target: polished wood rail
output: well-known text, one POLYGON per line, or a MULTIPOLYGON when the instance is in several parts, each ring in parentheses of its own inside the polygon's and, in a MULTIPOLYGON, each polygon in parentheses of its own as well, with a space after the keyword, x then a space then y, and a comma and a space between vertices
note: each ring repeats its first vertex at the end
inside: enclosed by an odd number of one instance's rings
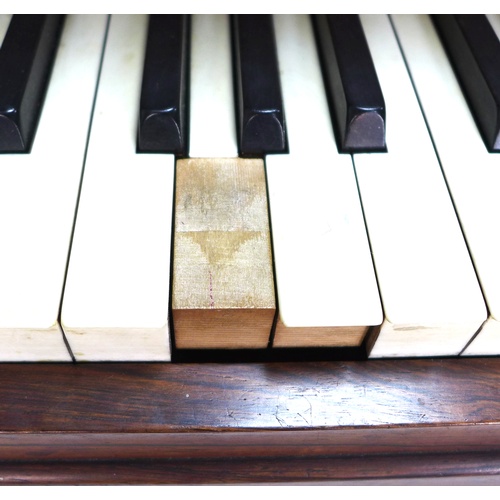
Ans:
POLYGON ((401 481, 410 483, 417 478, 474 481, 500 484, 500 358, 473 358, 465 359, 440 359, 216 364, 212 363, 183 364, 179 363, 0 364, 0 480, 2 484, 32 483, 37 484, 183 484, 366 481, 401 481))

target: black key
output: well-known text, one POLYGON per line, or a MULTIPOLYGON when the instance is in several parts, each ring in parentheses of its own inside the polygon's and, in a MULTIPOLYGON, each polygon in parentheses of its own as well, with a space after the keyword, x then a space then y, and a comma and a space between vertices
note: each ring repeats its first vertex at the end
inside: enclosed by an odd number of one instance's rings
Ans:
POLYGON ((60 15, 14 15, 11 21, 0 50, 0 152, 29 152, 31 147, 42 106, 63 22, 64 16, 60 15))
POLYGON ((470 108, 483 137, 486 146, 490 152, 500 152, 500 42, 485 15, 434 15, 433 20, 438 32, 445 47, 470 108))
POLYGON ((339 151, 347 153, 386 151, 385 134, 385 105, 383 96, 367 42, 358 15, 315 15, 313 17, 324 73, 327 92, 334 117, 334 127, 336 132, 339 151))
POLYGON ((148 35, 141 92, 137 150, 141 152, 161 152, 185 156, 188 148, 187 125, 186 92, 188 73, 189 15, 151 15, 149 21, 148 35))
POLYGON ((272 153, 282 153, 287 151, 287 141, 283 103, 280 84, 274 28, 271 15, 235 15, 232 19, 232 28, 235 68, 239 147, 241 156, 261 156, 272 153))

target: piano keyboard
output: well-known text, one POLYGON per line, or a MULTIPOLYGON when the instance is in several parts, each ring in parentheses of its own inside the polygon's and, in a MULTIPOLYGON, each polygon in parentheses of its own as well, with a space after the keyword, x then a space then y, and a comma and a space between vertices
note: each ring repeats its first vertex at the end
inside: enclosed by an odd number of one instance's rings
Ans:
MULTIPOLYGON (((179 82, 189 84, 173 101, 171 125, 183 111, 182 95, 189 96, 185 147, 171 152, 149 152, 138 146, 139 111, 148 36, 148 15, 85 16, 68 15, 65 22, 30 153, 0 155, 0 230, 5 242, 0 251, 0 361, 171 361, 180 349, 265 350, 271 359, 288 349, 323 350, 328 357, 339 348, 356 348, 373 358, 500 354, 500 268, 494 218, 498 210, 499 158, 488 151, 435 27, 428 16, 359 16, 385 105, 385 151, 339 153, 339 133, 329 111, 334 100, 322 74, 332 53, 319 51, 314 27, 325 21, 302 15, 280 15, 273 18, 283 109, 264 109, 252 119, 266 123, 268 113, 284 126, 282 146, 259 155, 242 153, 242 84, 233 85, 235 54, 231 41, 238 25, 227 16, 193 15, 179 31, 190 28, 190 36, 178 44, 177 57, 189 49, 189 72, 179 65, 179 82)), ((0 16, 0 40, 5 38, 11 18, 0 16)), ((487 18, 499 38, 500 21, 497 15, 487 18)), ((361 110, 360 120, 374 118, 361 110)), ((379 114, 371 123, 381 127, 379 114)))

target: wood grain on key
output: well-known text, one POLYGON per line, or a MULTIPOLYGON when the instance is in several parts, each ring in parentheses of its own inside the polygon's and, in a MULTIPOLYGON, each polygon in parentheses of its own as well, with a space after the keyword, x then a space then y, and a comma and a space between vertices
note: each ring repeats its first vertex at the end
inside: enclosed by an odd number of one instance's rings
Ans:
POLYGON ((176 347, 181 348, 263 348, 267 346, 275 313, 275 297, 264 165, 261 159, 218 158, 178 160, 176 170, 175 220, 172 307, 176 347))
POLYGON ((276 347, 359 347, 363 342, 366 335, 370 330, 370 326, 342 326, 320 327, 292 327, 285 325, 280 317, 277 322, 276 327, 273 346, 276 347))

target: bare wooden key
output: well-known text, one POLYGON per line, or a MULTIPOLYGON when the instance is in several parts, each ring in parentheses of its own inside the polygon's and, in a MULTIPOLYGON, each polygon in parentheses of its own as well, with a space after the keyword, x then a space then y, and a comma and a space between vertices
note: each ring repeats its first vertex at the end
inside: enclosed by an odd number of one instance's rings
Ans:
POLYGON ((175 328, 175 340, 177 348, 263 348, 267 346, 275 312, 275 297, 264 167, 263 160, 232 158, 222 159, 208 158, 183 159, 177 162, 175 210, 174 261, 172 297, 172 311, 175 328))

